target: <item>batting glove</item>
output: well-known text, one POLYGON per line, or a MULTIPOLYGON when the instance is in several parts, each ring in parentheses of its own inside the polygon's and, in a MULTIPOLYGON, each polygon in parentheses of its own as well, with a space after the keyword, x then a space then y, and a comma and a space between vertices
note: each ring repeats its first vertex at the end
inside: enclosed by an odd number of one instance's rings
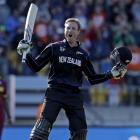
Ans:
POLYGON ((31 51, 32 47, 32 43, 30 41, 30 43, 24 40, 21 40, 18 45, 17 50, 18 54, 21 55, 22 55, 25 50, 27 54, 28 53, 31 51))
POLYGON ((121 73, 121 77, 122 79, 125 75, 127 71, 127 65, 119 64, 118 67, 118 69, 121 73))
POLYGON ((127 66, 119 64, 118 64, 112 68, 111 71, 112 75, 114 79, 119 79, 123 78, 127 71, 127 66))

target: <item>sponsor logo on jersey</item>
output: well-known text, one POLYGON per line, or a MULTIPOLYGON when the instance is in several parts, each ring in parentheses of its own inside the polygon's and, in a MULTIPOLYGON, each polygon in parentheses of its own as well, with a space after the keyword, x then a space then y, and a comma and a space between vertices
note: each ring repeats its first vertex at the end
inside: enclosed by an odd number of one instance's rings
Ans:
POLYGON ((73 65, 81 66, 81 60, 75 58, 63 56, 59 56, 59 62, 62 63, 66 63, 75 64, 73 65))

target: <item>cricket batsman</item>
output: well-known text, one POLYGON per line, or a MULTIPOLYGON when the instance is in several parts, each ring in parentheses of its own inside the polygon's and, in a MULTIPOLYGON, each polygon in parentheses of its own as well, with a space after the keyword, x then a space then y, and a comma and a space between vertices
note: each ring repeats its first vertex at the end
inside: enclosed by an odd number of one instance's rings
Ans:
POLYGON ((80 21, 76 18, 68 18, 64 24, 64 40, 52 43, 46 46, 44 50, 36 57, 34 58, 31 53, 31 43, 27 43, 25 40, 21 40, 17 48, 18 55, 22 55, 24 51, 27 51, 26 63, 33 71, 37 72, 41 70, 44 66, 50 63, 50 71, 48 77, 48 86, 45 95, 43 103, 42 111, 40 117, 37 121, 32 130, 30 136, 30 140, 48 140, 51 130, 60 110, 64 109, 67 118, 69 122, 69 126, 70 136, 69 140, 86 140, 87 132, 87 126, 85 114, 83 106, 83 102, 82 95, 80 92, 80 88, 82 84, 83 76, 86 76, 88 80, 92 85, 101 83, 106 81, 112 78, 119 79, 123 77, 127 71, 127 64, 131 62, 132 56, 130 51, 126 49, 127 51, 122 50, 123 46, 120 50, 116 49, 111 55, 112 59, 117 61, 116 65, 109 71, 102 74, 98 74, 96 73, 92 64, 90 60, 87 52, 80 47, 80 43, 78 39, 80 34, 80 21), (122 59, 121 56, 124 52, 126 58, 122 59), (121 52, 120 56, 119 52, 121 52))

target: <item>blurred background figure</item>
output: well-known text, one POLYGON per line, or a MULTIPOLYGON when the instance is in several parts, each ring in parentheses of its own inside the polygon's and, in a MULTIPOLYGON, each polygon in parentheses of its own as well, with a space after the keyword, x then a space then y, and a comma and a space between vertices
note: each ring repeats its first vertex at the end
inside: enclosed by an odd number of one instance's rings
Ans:
POLYGON ((8 102, 7 89, 6 85, 6 81, 2 79, 1 75, 0 78, 0 140, 1 138, 3 129, 5 121, 5 116, 7 119, 7 123, 10 124, 12 123, 10 112, 8 102), (5 115, 6 113, 6 117, 5 115))

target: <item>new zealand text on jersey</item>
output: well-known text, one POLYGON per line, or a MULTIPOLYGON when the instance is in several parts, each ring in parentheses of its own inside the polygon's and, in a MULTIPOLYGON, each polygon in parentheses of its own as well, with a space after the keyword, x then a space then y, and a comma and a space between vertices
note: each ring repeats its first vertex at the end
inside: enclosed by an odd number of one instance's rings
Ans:
POLYGON ((81 66, 81 60, 70 57, 63 56, 59 56, 59 62, 62 63, 68 63, 73 64, 79 66, 81 66))

